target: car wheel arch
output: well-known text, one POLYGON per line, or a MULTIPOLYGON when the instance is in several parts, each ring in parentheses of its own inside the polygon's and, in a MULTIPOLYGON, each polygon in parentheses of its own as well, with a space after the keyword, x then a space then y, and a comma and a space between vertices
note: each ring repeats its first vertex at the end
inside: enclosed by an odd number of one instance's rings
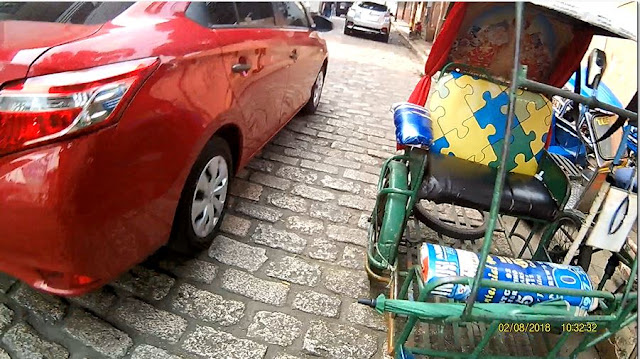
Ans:
POLYGON ((215 131, 211 136, 207 142, 208 143, 216 138, 221 138, 225 140, 231 151, 232 157, 234 174, 238 172, 240 163, 242 158, 242 148, 243 144, 242 131, 237 125, 233 124, 225 124, 215 131))

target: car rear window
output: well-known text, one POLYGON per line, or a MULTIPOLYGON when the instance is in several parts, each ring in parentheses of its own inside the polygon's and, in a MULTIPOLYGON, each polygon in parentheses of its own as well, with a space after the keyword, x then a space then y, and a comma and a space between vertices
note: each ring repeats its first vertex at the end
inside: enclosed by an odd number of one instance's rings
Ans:
POLYGON ((372 2, 362 2, 359 6, 362 8, 375 11, 386 12, 387 10, 387 6, 380 4, 372 2))
POLYGON ((28 21, 51 22, 79 24, 101 24, 113 19, 133 4, 133 2, 0 2, 0 21, 7 20, 28 21))

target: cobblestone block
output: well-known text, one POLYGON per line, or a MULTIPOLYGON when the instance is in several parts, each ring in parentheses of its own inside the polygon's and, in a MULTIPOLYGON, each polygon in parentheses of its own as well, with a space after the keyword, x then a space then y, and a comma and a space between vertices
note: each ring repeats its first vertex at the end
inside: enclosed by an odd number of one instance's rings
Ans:
POLYGON ((260 223, 252 236, 252 238, 255 243, 265 245, 272 248, 281 249, 294 253, 301 253, 306 245, 306 239, 303 238, 294 233, 289 232, 282 230, 275 229, 271 225, 260 223))
POLYGON ((271 262, 269 264, 265 271, 265 275, 294 283, 310 286, 315 286, 321 275, 321 271, 319 266, 315 264, 311 264, 298 258, 287 256, 271 262))
POLYGON ((147 344, 138 345, 134 350, 132 354, 131 359, 181 359, 179 356, 173 355, 169 353, 163 349, 152 346, 147 344))
POLYGON ((291 186, 291 181, 274 176, 259 172, 255 172, 250 176, 250 181, 269 187, 281 190, 286 190, 291 186))
POLYGON ((328 191, 320 189, 305 185, 297 185, 292 189, 292 194, 300 196, 306 198, 318 201, 324 202, 335 199, 334 194, 328 191))
POLYGON ((287 314, 276 312, 260 311, 255 314, 252 323, 248 326, 247 336, 250 338, 257 338, 265 342, 285 347, 291 345, 293 342, 301 333, 302 322, 299 320, 287 314))
POLYGON ((195 259, 190 259, 185 261, 181 261, 169 260, 161 262, 161 265, 163 269, 170 271, 178 277, 203 283, 210 284, 215 278, 219 268, 214 264, 206 261, 195 259))
POLYGON ((248 232, 251 225, 250 221, 244 218, 238 217, 227 213, 224 216, 223 220, 221 224, 221 230, 227 233, 242 237, 246 236, 248 232))
POLYGON ((364 248, 354 247, 355 246, 346 245, 341 259, 338 264, 348 268, 363 270, 364 268, 364 262, 366 259, 366 252, 364 248))
POLYGON ((290 229, 296 230, 305 234, 312 235, 316 235, 322 233, 324 230, 324 225, 321 220, 313 219, 308 218, 300 216, 292 216, 287 218, 286 223, 287 228, 290 229))
POLYGON ((388 131, 381 129, 370 127, 363 127, 361 126, 357 128, 357 132, 364 134, 381 138, 386 138, 387 134, 388 136, 388 131))
POLYGON ((9 275, 2 273, 0 273, 0 293, 6 293, 9 289, 17 280, 14 278, 9 276, 9 275))
POLYGON ((376 144, 383 146, 392 146, 394 145, 393 141, 391 141, 385 137, 375 136, 370 135, 368 136, 367 137, 367 141, 376 144))
POLYGON ((21 322, 12 327, 6 332, 2 338, 2 343, 10 350, 17 354, 17 359, 64 359, 69 357, 69 353, 67 349, 58 344, 44 340, 39 335, 31 326, 23 322, 21 322))
POLYGON ((321 181, 322 185, 329 188, 341 191, 354 193, 358 193, 360 190, 360 185, 356 183, 342 179, 338 178, 334 178, 330 176, 325 176, 321 181))
POLYGON ((350 323, 357 324, 376 330, 383 331, 387 330, 384 320, 384 316, 379 314, 373 309, 356 302, 351 303, 347 311, 347 321, 350 323))
POLYGON ((236 179, 231 182, 230 190, 230 194, 239 197, 255 201, 258 201, 263 190, 263 188, 261 185, 245 181, 245 180, 236 179))
POLYGON ((335 132, 336 134, 351 138, 351 137, 359 139, 362 139, 366 136, 362 133, 353 131, 354 130, 342 127, 339 127, 335 132))
MULTIPOLYGON (((310 217, 328 220, 332 222, 341 223, 347 223, 351 217, 351 213, 336 205, 332 203, 312 203, 310 209, 310 217)), ((354 196, 352 197, 359 198, 358 196, 354 196)))
POLYGON ((347 138, 344 136, 339 135, 331 133, 325 132, 319 132, 317 136, 320 138, 328 139, 330 140, 337 141, 346 142, 347 138))
POLYGON ((383 151, 380 150, 368 149, 366 152, 368 155, 379 158, 385 160, 391 157, 395 153, 391 152, 383 151))
POLYGON ((131 292, 140 297, 149 300, 159 300, 165 297, 175 282, 175 279, 147 268, 140 266, 136 266, 112 283, 114 287, 131 292))
POLYGON ((346 295, 353 298, 359 298, 368 297, 370 289, 369 284, 370 284, 365 272, 335 269, 330 271, 326 271, 324 285, 326 288, 335 293, 346 295))
POLYGON ((332 262, 335 261, 338 255, 338 248, 334 242, 330 240, 316 237, 309 243, 307 255, 311 258, 316 259, 328 261, 332 262))
POLYGON ((299 213, 307 211, 307 202, 305 199, 287 194, 278 192, 268 195, 268 202, 277 207, 290 210, 299 213))
POLYGON ((244 272, 231 268, 223 272, 222 281, 222 288, 229 291, 249 298, 258 301, 276 306, 283 306, 286 300, 287 295, 289 291, 289 286, 285 284, 261 279, 244 272))
MULTIPOLYGON (((273 358, 276 359, 301 359, 303 358, 295 356, 285 353, 279 353, 273 358)), ((2 359, 1 355, 0 358, 1 359, 2 359)))
POLYGON ((252 246, 246 244, 229 238, 222 235, 216 235, 209 250, 209 256, 225 264, 241 268, 251 272, 258 270, 263 263, 267 260, 266 251, 265 249, 252 246))
POLYGON ((296 132, 308 135, 309 136, 315 136, 317 135, 318 131, 307 127, 305 123, 292 121, 287 125, 287 129, 296 132))
POLYGON ((236 324, 241 319, 244 314, 245 304, 241 302, 233 300, 225 300, 222 296, 203 290, 201 290, 192 285, 184 283, 179 287, 175 298, 172 304, 173 309, 177 311, 208 323, 213 323, 225 326, 236 324))
POLYGON ((187 321, 183 318, 175 314, 157 309, 150 305, 134 298, 125 298, 113 311, 113 321, 128 326, 137 331, 163 339, 173 343, 176 343, 187 328, 187 321))
POLYGON ((338 198, 338 204, 345 207, 366 211, 372 211, 375 205, 375 200, 362 197, 363 196, 351 195, 343 195, 338 198))
POLYGON ((303 351, 311 355, 337 359, 353 358, 354 359, 367 359, 371 358, 377 349, 376 338, 373 336, 350 326, 339 324, 330 324, 323 321, 316 320, 311 322, 310 327, 305 335, 303 343, 303 351))
POLYGON ((0 305, 0 332, 12 322, 14 311, 9 308, 3 304, 1 302, 0 305))
POLYGON ((338 318, 341 302, 339 297, 316 292, 311 290, 307 290, 296 294, 293 303, 293 308, 306 313, 333 318, 338 318))
POLYGON ((336 225, 329 225, 327 228, 327 236, 330 238, 340 242, 349 243, 361 246, 366 247, 368 242, 368 236, 366 231, 360 229, 336 225))
POLYGON ((317 123, 311 122, 307 124, 307 127, 312 128, 321 132, 326 132, 330 133, 335 131, 336 128, 334 126, 322 124, 323 123, 317 123))
POLYGON ((316 144, 311 146, 310 150, 315 153, 317 153, 331 157, 338 157, 342 156, 344 152, 340 149, 335 148, 331 147, 331 148, 316 144))
POLYGON ((44 321, 50 323, 55 323, 61 320, 64 316, 68 305, 63 302, 59 297, 39 292, 33 289, 24 283, 21 283, 18 289, 12 295, 13 299, 21 305, 27 308, 34 315, 44 321))
POLYGON ((9 355, 4 349, 0 348, 0 359, 11 359, 9 355))
POLYGON ((297 149, 285 148, 284 150, 284 154, 289 156, 303 158, 301 159, 306 159, 314 161, 320 161, 322 157, 314 153, 297 149))
POLYGON ((343 176, 344 177, 350 179, 356 180, 367 183, 374 184, 374 185, 378 183, 378 176, 373 174, 363 172, 363 171, 354 170, 350 169, 345 169, 343 176))
POLYGON ((301 167, 314 170, 328 173, 332 174, 336 174, 338 173, 338 169, 333 165, 331 165, 323 163, 316 162, 305 159, 301 161, 301 167))
MULTIPOLYGON (((373 175, 377 178, 379 178, 380 172, 380 168, 379 166, 363 165, 360 170, 369 174, 373 175)), ((377 186, 377 181, 376 184, 377 186)))
POLYGON ((267 152, 263 154, 263 158, 283 163, 289 165, 294 166, 298 165, 298 164, 300 160, 299 159, 271 152, 267 152))
POLYGON ((365 116, 367 117, 371 117, 373 115, 368 111, 367 111, 351 108, 349 108, 345 110, 348 113, 365 116))
POLYGON ((210 358, 241 359, 253 358, 258 359, 265 357, 267 346, 245 339, 239 339, 228 333, 224 332, 208 327, 196 326, 194 332, 190 333, 182 345, 183 349, 189 352, 210 358))
POLYGON ((281 131, 279 135, 274 138, 273 143, 280 146, 285 147, 296 149, 301 149, 305 150, 309 148, 309 143, 307 142, 298 140, 295 135, 291 132, 287 131, 281 131))
POLYGON ((379 160, 366 154, 360 153, 346 152, 345 154, 345 158, 359 162, 364 164, 369 165, 375 166, 380 164, 379 160))
POLYGON ((298 182, 303 182, 309 184, 313 184, 317 179, 317 174, 309 170, 296 167, 286 166, 282 166, 276 173, 277 176, 298 182))
POLYGON ((74 310, 67 318, 64 325, 63 330, 73 338, 79 341, 85 345, 110 358, 120 358, 124 356, 129 348, 133 345, 132 339, 125 333, 115 328, 108 323, 88 313, 81 310, 74 310))
POLYGON ((254 204, 243 202, 239 202, 234 209, 238 212, 257 219, 270 222, 275 222, 282 217, 282 212, 278 210, 274 209, 261 205, 254 204))
POLYGON ((299 134, 295 137, 300 140, 305 141, 309 144, 319 145, 324 146, 329 146, 331 142, 331 140, 326 139, 322 139, 318 137, 313 137, 301 134, 299 134))
MULTIPOLYGON (((378 191, 377 186, 371 185, 365 185, 363 187, 361 195, 366 198, 370 198, 370 199, 374 200, 377 196, 378 191)), ((370 211, 374 208, 372 207, 367 211, 370 211)))
POLYGON ((360 146, 358 146, 346 143, 336 141, 331 144, 331 148, 336 149, 343 151, 353 152, 358 153, 366 153, 367 149, 360 146))
POLYGON ((104 287, 98 290, 90 292, 81 296, 67 298, 70 301, 79 306, 87 309, 100 316, 104 316, 115 302, 117 298, 110 287, 104 287))
POLYGON ((364 229, 368 229, 370 225, 369 219, 371 215, 370 213, 362 213, 359 218, 358 221, 358 227, 364 229))
POLYGON ((274 165, 270 162, 262 159, 256 158, 252 159, 247 165, 247 167, 256 170, 269 173, 273 172, 274 165))
POLYGON ((352 130, 356 128, 357 127, 353 124, 349 122, 339 119, 337 119, 331 118, 327 120, 327 124, 334 126, 338 128, 343 128, 352 130))
POLYGON ((348 138, 347 143, 351 145, 357 146, 364 149, 380 150, 384 150, 387 146, 383 146, 373 143, 370 142, 366 140, 362 140, 354 138, 348 138))

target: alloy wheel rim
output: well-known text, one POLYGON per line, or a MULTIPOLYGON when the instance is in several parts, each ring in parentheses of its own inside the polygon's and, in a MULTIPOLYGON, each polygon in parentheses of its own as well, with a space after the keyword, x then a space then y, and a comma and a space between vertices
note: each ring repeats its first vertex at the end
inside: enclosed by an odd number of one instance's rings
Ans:
POLYGON ((324 75, 323 71, 320 71, 314 85, 313 100, 314 106, 318 106, 320 99, 321 93, 323 86, 324 79, 324 75))
POLYGON ((197 236, 202 238, 212 233, 221 216, 226 199, 229 180, 229 173, 226 160, 221 156, 215 156, 205 165, 199 177, 193 196, 191 207, 191 222, 194 232, 197 236))

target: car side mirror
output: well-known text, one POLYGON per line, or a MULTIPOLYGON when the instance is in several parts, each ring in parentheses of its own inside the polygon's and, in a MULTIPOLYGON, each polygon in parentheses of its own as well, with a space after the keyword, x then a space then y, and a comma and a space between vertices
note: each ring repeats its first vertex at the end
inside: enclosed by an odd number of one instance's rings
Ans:
POLYGON ((597 89, 600 83, 606 68, 606 56, 605 52, 595 47, 589 56, 588 61, 586 72, 586 77, 587 77, 585 82, 588 87, 592 89, 597 89))
POLYGON ((311 27, 315 30, 321 32, 327 32, 333 30, 333 24, 331 20, 323 16, 318 15, 314 15, 313 18, 314 25, 311 27))

